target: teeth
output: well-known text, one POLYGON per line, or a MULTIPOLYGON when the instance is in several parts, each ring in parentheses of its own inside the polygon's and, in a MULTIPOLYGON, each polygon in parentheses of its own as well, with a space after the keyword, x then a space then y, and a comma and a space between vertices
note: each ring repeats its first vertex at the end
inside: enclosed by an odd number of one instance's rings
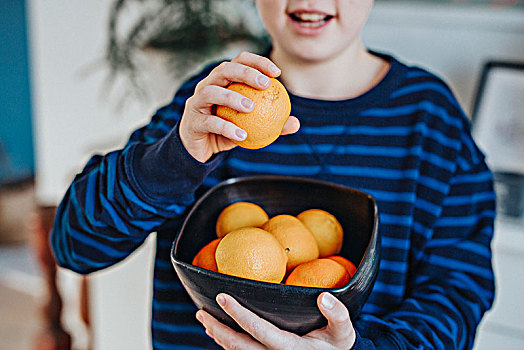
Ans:
POLYGON ((323 21, 311 22, 301 22, 300 25, 304 27, 313 28, 319 27, 325 24, 326 22, 322 20, 323 21))
POLYGON ((293 20, 301 26, 309 28, 315 28, 323 26, 334 16, 332 16, 319 13, 300 12, 296 12, 290 14, 291 19, 293 20))
POLYGON ((316 13, 296 13, 295 16, 299 18, 301 21, 305 21, 312 22, 321 21, 325 19, 326 17, 325 15, 316 13))

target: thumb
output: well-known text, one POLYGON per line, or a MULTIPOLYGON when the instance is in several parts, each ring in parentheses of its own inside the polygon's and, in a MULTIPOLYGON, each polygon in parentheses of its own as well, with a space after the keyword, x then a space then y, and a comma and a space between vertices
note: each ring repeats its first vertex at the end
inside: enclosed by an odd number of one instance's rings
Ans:
POLYGON ((300 123, 298 119, 294 116, 290 116, 287 120, 282 130, 281 135, 286 135, 295 133, 299 130, 300 126, 300 123))
POLYGON ((328 334, 325 334, 335 342, 344 346, 344 348, 352 348, 356 338, 355 331, 349 316, 349 312, 345 305, 331 294, 326 292, 324 292, 319 295, 317 302, 321 312, 327 320, 328 324, 324 331, 328 334))

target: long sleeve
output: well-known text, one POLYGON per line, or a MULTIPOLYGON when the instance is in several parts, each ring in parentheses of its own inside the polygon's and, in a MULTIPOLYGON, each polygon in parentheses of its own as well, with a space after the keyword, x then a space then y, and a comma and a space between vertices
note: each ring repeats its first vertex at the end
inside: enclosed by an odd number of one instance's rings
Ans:
POLYGON ((124 259, 140 245, 150 233, 160 228, 169 220, 181 216, 194 200, 194 193, 205 177, 210 172, 219 164, 222 157, 218 156, 205 164, 197 161, 189 155, 183 146, 179 137, 177 122, 182 115, 186 99, 193 94, 194 86, 208 72, 204 70, 200 75, 190 80, 179 89, 171 104, 157 111, 149 124, 133 133, 125 147, 103 156, 97 155, 91 158, 81 173, 76 176, 58 207, 51 237, 52 248, 59 265, 80 273, 87 273, 104 268, 124 259))
POLYGON ((380 268, 376 283, 359 317, 353 320, 358 337, 353 349, 468 349, 472 347, 478 322, 493 302, 494 288, 490 243, 492 238, 495 209, 492 175, 471 138, 467 119, 450 90, 438 78, 419 68, 406 66, 388 56, 391 63, 390 71, 376 87, 359 98, 342 101, 321 101, 290 94, 293 114, 301 120, 299 133, 280 138, 272 145, 257 151, 236 148, 204 164, 195 161, 184 149, 178 136, 177 127, 186 99, 192 95, 196 83, 209 73, 204 72, 181 88, 170 105, 158 111, 149 125, 136 131, 124 148, 104 156, 95 156, 76 177, 59 207, 51 240, 54 252, 61 265, 82 273, 88 273, 120 261, 133 251, 153 231, 158 231, 153 288, 152 325, 153 347, 161 350, 186 346, 197 349, 217 348, 194 317, 195 308, 179 281, 170 263, 170 249, 175 234, 170 228, 182 219, 200 191, 227 178, 260 175, 293 175, 324 180, 359 189, 373 195, 379 208, 382 243, 380 268))
POLYGON ((495 213, 495 196, 493 191, 492 174, 479 156, 473 164, 460 155, 458 161, 458 169, 451 181, 449 193, 443 201, 441 214, 434 223, 432 234, 423 251, 415 252, 417 264, 411 268, 408 277, 405 299, 398 307, 383 315, 363 314, 357 324, 360 336, 354 349, 472 349, 476 329, 485 311, 490 308, 494 297, 494 277, 492 269, 490 243, 492 238, 495 213))

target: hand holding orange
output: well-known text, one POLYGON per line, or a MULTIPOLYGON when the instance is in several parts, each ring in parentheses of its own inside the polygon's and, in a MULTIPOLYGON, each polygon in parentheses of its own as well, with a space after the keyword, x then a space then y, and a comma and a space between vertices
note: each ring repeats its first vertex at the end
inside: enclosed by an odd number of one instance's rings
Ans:
POLYGON ((234 140, 232 141, 241 147, 251 149, 256 149, 264 147, 275 141, 280 135, 286 122, 290 116, 291 106, 289 95, 284 87, 278 80, 271 78, 269 87, 263 90, 259 90, 242 83, 233 83, 226 89, 237 92, 254 102, 254 109, 250 112, 241 112, 226 106, 218 106, 216 110, 216 115, 234 124, 247 132, 247 137, 241 141, 234 140))
POLYGON ((271 142, 275 130, 284 135, 296 132, 299 128, 299 122, 297 118, 289 117, 289 111, 284 109, 286 104, 278 101, 283 101, 287 95, 286 89, 271 90, 271 79, 280 76, 280 70, 266 57, 246 52, 242 52, 230 62, 223 62, 212 70, 207 77, 203 79, 197 84, 193 95, 186 100, 185 106, 178 130, 182 144, 189 154, 198 161, 203 163, 209 160, 213 154, 232 149, 237 146, 236 142, 242 142, 249 138, 245 147, 256 148, 267 142, 271 142), (237 113, 244 121, 248 121, 253 126, 246 126, 246 130, 225 118, 216 115, 216 106, 226 107, 237 113), (254 95, 252 100, 238 92, 228 88, 237 84, 248 87, 253 90, 254 95), (274 103, 275 109, 268 105, 263 96, 270 100, 275 97, 274 103), (264 115, 270 117, 271 121, 267 123, 264 118, 260 119, 264 115), (262 114, 253 113, 261 108, 262 114), (259 136, 264 140, 261 144, 259 136), (275 92, 265 92, 266 90, 275 92))

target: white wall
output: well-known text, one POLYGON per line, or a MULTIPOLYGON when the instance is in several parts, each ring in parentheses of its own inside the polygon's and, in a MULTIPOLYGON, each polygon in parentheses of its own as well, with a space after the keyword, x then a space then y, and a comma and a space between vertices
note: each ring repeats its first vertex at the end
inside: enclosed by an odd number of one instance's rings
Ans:
MULTIPOLYGON (((150 85, 146 86, 152 93, 153 98, 149 104, 132 103, 122 111, 116 112, 115 95, 104 95, 102 88, 107 71, 103 66, 87 74, 87 69, 99 63, 105 53, 106 32, 110 1, 104 0, 28 0, 31 48, 32 82, 36 158, 36 192, 38 204, 56 206, 75 174, 79 172, 91 154, 97 152, 105 152, 125 142, 131 131, 148 120, 156 108, 169 100, 176 87, 163 72, 162 57, 151 56, 149 69, 150 85)), ((91 299, 91 312, 93 327, 93 349, 148 349, 150 342, 150 321, 151 275, 154 241, 153 235, 143 247, 123 263, 99 273, 95 273, 89 278, 91 299)), ((76 337, 75 346, 82 350, 86 338, 78 324, 78 277, 74 274, 60 270, 59 282, 66 302, 64 320, 67 326, 76 337)))
POLYGON ((470 114, 477 85, 483 64, 490 59, 513 60, 524 61, 524 10, 510 8, 500 9, 484 6, 461 6, 457 4, 445 6, 425 3, 400 3, 392 1, 388 2, 380 2, 375 5, 364 33, 364 41, 368 47, 391 53, 409 63, 420 65, 440 75, 450 84, 466 112, 470 114))
POLYGON ((161 65, 151 56, 150 74, 156 81, 145 88, 151 91, 152 99, 148 105, 137 103, 130 103, 125 110, 117 111, 115 99, 120 90, 108 96, 102 88, 108 72, 102 62, 105 52, 110 1, 104 0, 29 0, 29 8, 32 72, 32 87, 34 106, 35 146, 37 154, 37 197, 40 203, 48 205, 56 205, 62 196, 75 173, 79 171, 93 152, 103 152, 124 142, 135 127, 146 122, 158 106, 168 101, 177 86, 170 84, 167 75, 162 74, 161 65))
MULTIPOLYGON (((136 103, 125 109, 125 113, 116 113, 110 98, 101 92, 106 70, 101 70, 85 76, 85 69, 102 58, 106 41, 106 29, 110 3, 106 0, 28 0, 30 28, 35 141, 37 162, 37 197, 41 205, 56 205, 64 193, 74 174, 79 171, 92 152, 103 152, 122 144, 136 126, 145 123, 156 108, 169 100, 176 86, 162 70, 162 57, 150 57, 150 89, 154 98, 148 105, 136 103)), ((524 59, 524 12, 515 10, 494 10, 486 8, 454 7, 443 8, 433 5, 407 5, 383 2, 376 5, 364 34, 365 43, 371 48, 391 52, 403 60, 425 66, 443 76, 451 85, 466 111, 469 112, 483 61, 494 58, 524 59)), ((127 261, 92 277, 93 323, 95 327, 94 349, 145 349, 149 343, 149 309, 153 237, 145 247, 127 261)), ((494 339, 501 334, 495 333, 482 335, 483 339, 494 339)))

